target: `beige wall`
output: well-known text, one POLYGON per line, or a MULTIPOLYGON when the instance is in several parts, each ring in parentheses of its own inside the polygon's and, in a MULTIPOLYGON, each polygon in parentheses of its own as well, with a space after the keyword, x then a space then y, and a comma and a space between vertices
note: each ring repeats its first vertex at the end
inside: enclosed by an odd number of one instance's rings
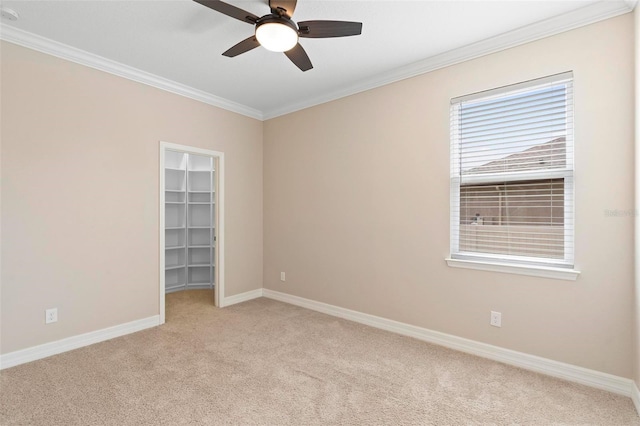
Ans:
POLYGON ((625 377, 632 377, 633 269, 633 217, 607 217, 604 210, 633 209, 633 16, 630 14, 267 121, 264 127, 264 287, 279 291, 625 377), (449 99, 454 97, 573 69, 575 78, 576 194, 576 267, 583 272, 576 282, 449 268, 444 261, 449 249, 449 99), (503 313, 503 328, 489 326, 490 309, 503 313), (287 282, 279 281, 279 271, 286 271, 287 282))
POLYGON ((5 353, 158 314, 159 268, 159 165, 159 140, 225 152, 226 166, 226 296, 260 288, 262 284, 262 126, 261 122, 105 73, 3 42, 1 54, 2 92, 2 249, 1 352, 5 353), (44 326, 44 309, 58 307, 59 323, 44 326))

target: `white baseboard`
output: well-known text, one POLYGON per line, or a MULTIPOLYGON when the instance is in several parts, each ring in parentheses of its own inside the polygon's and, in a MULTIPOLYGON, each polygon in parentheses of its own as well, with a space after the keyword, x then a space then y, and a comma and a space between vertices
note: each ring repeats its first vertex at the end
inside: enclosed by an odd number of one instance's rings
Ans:
MULTIPOLYGON (((269 298, 396 333, 518 367, 630 397, 640 414, 640 392, 635 382, 629 379, 495 346, 375 316, 320 302, 267 289, 257 289, 251 291, 224 298, 222 306, 228 306, 261 297, 269 298)), ((5 354, 0 356, 0 370, 8 368, 139 331, 159 325, 159 315, 111 327, 5 354)))
POLYGON ((263 289, 262 288, 253 290, 246 292, 227 297, 224 298, 222 302, 221 307, 225 307, 250 300, 262 297, 263 295, 263 289))
POLYGON ((160 315, 150 317, 75 336, 21 350, 8 353, 0 356, 0 370, 8 368, 54 355, 93 344, 139 331, 159 325, 160 315))
POLYGON ((640 395, 634 382, 629 379, 593 370, 487 344, 428 329, 407 324, 359 312, 324 303, 263 288, 263 297, 280 301, 389 331, 446 347, 536 372, 589 386, 633 398, 637 409, 640 414, 640 395))
POLYGON ((634 381, 631 386, 631 398, 634 404, 637 413, 640 415, 640 391, 636 382, 634 381))
MULTIPOLYGON (((156 315, 147 318, 75 336, 9 353, 0 356, 0 370, 8 368, 54 355, 132 333, 156 326, 160 325, 160 316, 156 315)), ((263 293, 263 289, 258 289, 224 298, 223 300, 222 307, 228 306, 261 297, 263 293)))

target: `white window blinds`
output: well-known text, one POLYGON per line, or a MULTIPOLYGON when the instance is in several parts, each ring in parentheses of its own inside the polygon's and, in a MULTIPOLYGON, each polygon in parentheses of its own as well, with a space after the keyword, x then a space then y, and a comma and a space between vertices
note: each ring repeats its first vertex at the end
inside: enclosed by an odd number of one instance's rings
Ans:
POLYGON ((566 73, 454 99, 451 103, 451 249, 453 258, 481 258, 522 263, 544 263, 556 266, 573 266, 573 106, 572 73, 566 73))

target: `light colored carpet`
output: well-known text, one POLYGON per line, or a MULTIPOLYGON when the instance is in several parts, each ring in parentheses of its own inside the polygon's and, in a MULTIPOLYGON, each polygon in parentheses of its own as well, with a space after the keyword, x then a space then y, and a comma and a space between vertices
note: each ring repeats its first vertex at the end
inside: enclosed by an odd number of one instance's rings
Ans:
POLYGON ((208 291, 187 291, 167 295, 167 324, 158 327, 2 371, 0 375, 0 425, 214 425, 223 424, 306 425, 333 424, 356 425, 438 425, 511 424, 534 425, 640 425, 630 399, 548 377, 271 300, 259 299, 222 309, 213 308, 208 291))

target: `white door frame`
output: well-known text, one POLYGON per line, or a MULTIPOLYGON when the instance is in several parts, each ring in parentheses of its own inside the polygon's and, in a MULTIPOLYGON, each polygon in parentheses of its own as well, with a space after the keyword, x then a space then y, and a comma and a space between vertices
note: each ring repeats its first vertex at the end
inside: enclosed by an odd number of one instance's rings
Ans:
POLYGON ((192 154, 203 155, 213 157, 216 166, 215 170, 216 180, 215 215, 216 219, 215 228, 215 234, 217 238, 215 245, 214 292, 214 303, 216 307, 224 307, 224 240, 224 153, 183 145, 160 141, 159 178, 160 185, 159 210, 160 217, 159 232, 159 256, 160 260, 159 277, 159 300, 160 324, 165 324, 165 190, 165 174, 164 170, 165 164, 165 154, 167 150, 177 151, 192 154))

